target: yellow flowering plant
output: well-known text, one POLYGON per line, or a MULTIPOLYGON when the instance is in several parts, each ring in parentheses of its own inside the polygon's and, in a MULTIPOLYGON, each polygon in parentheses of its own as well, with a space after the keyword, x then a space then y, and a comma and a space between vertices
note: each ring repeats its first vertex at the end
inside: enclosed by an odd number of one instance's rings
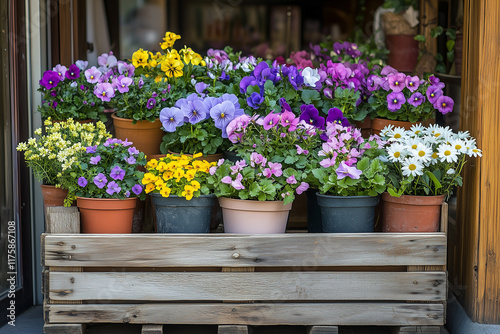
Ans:
POLYGON ((19 143, 17 147, 17 151, 24 152, 24 156, 27 166, 31 168, 36 179, 50 185, 60 186, 62 175, 66 170, 70 170, 78 161, 78 153, 84 151, 87 146, 93 146, 101 143, 112 136, 106 130, 104 123, 99 121, 95 124, 91 123, 82 124, 71 119, 61 122, 52 122, 50 116, 44 123, 46 132, 42 133, 41 127, 34 132, 38 138, 31 138, 26 142, 19 143))
POLYGON ((145 187, 146 194, 153 193, 161 194, 165 198, 173 195, 186 198, 186 200, 190 200, 201 195, 208 195, 213 191, 206 181, 211 167, 215 166, 215 162, 210 163, 205 160, 197 160, 203 154, 199 153, 192 156, 182 155, 178 156, 176 155, 168 154, 164 157, 159 159, 151 159, 146 165, 146 172, 141 182, 145 187))

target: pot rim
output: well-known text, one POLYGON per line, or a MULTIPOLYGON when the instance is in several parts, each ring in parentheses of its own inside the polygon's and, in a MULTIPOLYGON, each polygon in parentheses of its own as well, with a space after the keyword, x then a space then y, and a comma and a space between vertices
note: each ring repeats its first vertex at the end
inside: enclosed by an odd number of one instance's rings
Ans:
POLYGON ((382 194, 382 200, 388 202, 399 204, 425 205, 442 205, 445 201, 445 194, 433 196, 406 195, 401 195, 399 198, 391 196, 387 191, 382 194))
MULTIPOLYGON (((260 206, 262 211, 270 211, 269 207, 281 205, 279 210, 275 211, 290 211, 292 207, 292 202, 285 205, 283 201, 269 201, 249 200, 245 200, 226 197, 219 197, 219 203, 222 208, 234 209, 234 204, 241 203, 246 203, 252 206, 260 206)), ((249 209, 242 209, 242 211, 254 211, 249 209)), ((276 210, 271 210, 274 211, 276 210)))
MULTIPOLYGON (((125 118, 120 117, 116 115, 117 113, 116 111, 112 113, 111 116, 114 119, 116 119, 120 121, 128 122, 132 123, 134 121, 133 119, 125 118)), ((147 120, 137 120, 137 123, 141 122, 145 122, 152 123, 160 122, 159 118, 156 118, 155 121, 151 122, 147 120)))
POLYGON ((322 194, 320 192, 316 192, 316 195, 319 197, 329 198, 348 199, 355 199, 360 198, 358 199, 375 198, 380 197, 380 194, 375 196, 365 195, 347 196, 332 195, 322 194))

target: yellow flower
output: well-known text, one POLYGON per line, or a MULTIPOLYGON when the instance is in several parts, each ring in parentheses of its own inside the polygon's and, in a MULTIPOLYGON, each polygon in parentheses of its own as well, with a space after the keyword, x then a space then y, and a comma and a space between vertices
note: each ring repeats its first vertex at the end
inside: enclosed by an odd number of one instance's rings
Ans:
POLYGON ((195 191, 196 191, 194 187, 189 185, 186 185, 184 188, 184 190, 181 195, 187 199, 185 200, 191 200, 193 196, 195 191))
POLYGON ((165 71, 166 76, 170 78, 173 77, 181 77, 183 74, 183 70, 184 64, 179 60, 167 60, 161 63, 161 69, 164 73, 165 71))
POLYGON ((169 196, 171 192, 171 188, 164 186, 166 187, 164 187, 160 190, 160 194, 164 197, 169 197, 169 196))
POLYGON ((186 170, 185 175, 186 179, 189 181, 193 180, 196 174, 196 170, 194 169, 192 169, 187 171, 186 170))
POLYGON ((142 184, 150 184, 155 182, 157 178, 154 174, 150 173, 145 173, 142 180, 142 184))
POLYGON ((147 194, 154 190, 155 189, 155 185, 151 183, 149 184, 147 184, 145 189, 145 193, 147 194))
POLYGON ((185 175, 184 170, 180 168, 179 168, 174 171, 173 175, 176 179, 177 182, 185 175))
POLYGON ((165 171, 163 174, 163 178, 166 182, 167 181, 173 178, 173 172, 171 171, 165 171))
POLYGON ((162 43, 160 43, 161 48, 165 50, 166 49, 172 47, 176 40, 181 38, 181 36, 176 34, 172 32, 166 32, 162 43))
POLYGON ((179 168, 180 164, 176 161, 171 161, 167 164, 166 169, 167 170, 171 171, 176 169, 179 168))
POLYGON ((158 178, 155 182, 156 189, 160 190, 161 189, 165 186, 165 182, 160 178, 158 178))
POLYGON ((163 172, 168 169, 167 166, 167 164, 163 161, 161 161, 156 168, 159 172, 163 172))
POLYGON ((200 188, 200 183, 198 181, 194 180, 192 182, 191 180, 191 185, 194 187, 195 191, 199 190, 200 188))
POLYGON ((141 47, 139 50, 133 53, 132 58, 132 63, 134 66, 136 68, 140 66, 147 66, 149 56, 147 51, 144 51, 141 47))
POLYGON ((147 162, 146 167, 148 169, 152 169, 156 168, 158 164, 158 160, 154 159, 151 159, 151 160, 147 162))
POLYGON ((201 153, 197 153, 193 155, 193 159, 199 158, 200 157, 204 154, 201 153))

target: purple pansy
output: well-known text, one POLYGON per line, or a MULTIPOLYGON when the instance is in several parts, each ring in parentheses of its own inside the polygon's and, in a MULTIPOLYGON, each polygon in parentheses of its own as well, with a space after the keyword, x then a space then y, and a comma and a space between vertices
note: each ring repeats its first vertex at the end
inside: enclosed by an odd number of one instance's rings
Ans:
POLYGON ((234 118, 235 110, 235 105, 230 101, 224 101, 219 104, 214 106, 210 109, 210 115, 214 121, 216 127, 222 130, 222 137, 227 139, 227 135, 226 128, 230 121, 234 118))
POLYGON ((78 185, 81 187, 86 187, 87 183, 88 183, 85 177, 81 176, 83 177, 79 177, 78 181, 78 185))
POLYGON ((199 99, 192 101, 185 104, 181 108, 185 115, 188 119, 190 124, 195 124, 206 119, 209 114, 209 110, 203 100, 197 100, 199 99))
POLYGON ((98 97, 104 102, 108 102, 112 99, 111 98, 115 96, 115 92, 111 83, 99 83, 95 86, 94 90, 94 94, 98 97))
POLYGON ((122 75, 121 75, 114 79, 113 78, 113 83, 117 90, 121 93, 125 93, 129 91, 129 86, 133 84, 133 79, 122 75))
POLYGON ((270 112, 267 116, 264 117, 263 122, 263 127, 266 131, 274 127, 278 124, 280 120, 278 115, 273 113, 274 112, 270 112))
POLYGON ((102 74, 95 66, 94 66, 85 71, 85 76, 87 80, 88 83, 97 83, 99 80, 102 74))
POLYGON ((132 187, 132 191, 135 195, 139 196, 142 192, 143 188, 140 184, 137 184, 132 187))
POLYGON ((163 108, 160 113, 160 117, 159 117, 165 131, 170 132, 175 132, 177 127, 184 124, 184 114, 179 108, 175 107, 169 108, 163 108))
POLYGON ((324 117, 320 116, 318 110, 313 106, 315 105, 302 105, 300 106, 301 114, 299 118, 300 121, 304 121, 308 124, 320 129, 324 127, 325 121, 324 117))
POLYGON ((292 175, 286 179, 286 182, 289 184, 296 184, 298 183, 294 175, 292 175))
POLYGON ((134 156, 130 156, 126 158, 123 159, 129 164, 135 164, 137 160, 136 159, 134 156))
POLYGON ((134 147, 130 147, 128 150, 128 153, 132 155, 136 155, 140 153, 140 151, 134 147))
POLYGON ((431 104, 435 104, 435 103, 439 97, 443 95, 443 93, 442 89, 437 86, 430 86, 427 90, 426 92, 427 98, 431 104))
POLYGON ((415 92, 418 88, 420 84, 420 80, 418 76, 407 76, 406 79, 405 84, 406 82, 406 86, 411 92, 415 92))
POLYGON ((258 109, 260 106, 264 101, 264 97, 260 93, 254 92, 247 98, 247 104, 254 109, 258 109))
POLYGON ((94 157, 91 157, 90 160, 90 164, 97 165, 101 159, 101 157, 102 156, 98 155, 94 157))
POLYGON ((78 79, 80 75, 80 70, 78 66, 74 64, 73 64, 71 65, 70 65, 65 74, 65 76, 67 79, 74 80, 78 79))
POLYGON ((438 111, 442 113, 443 115, 453 111, 454 102, 453 99, 447 96, 443 95, 439 97, 434 105, 434 107, 439 110, 438 111))
POLYGON ((119 193, 121 191, 121 187, 114 181, 112 181, 108 183, 106 192, 110 195, 113 195, 115 193, 119 193))
POLYGON ((88 65, 88 61, 78 60, 75 62, 76 67, 77 65, 78 67, 81 71, 82 71, 86 69, 88 65))
POLYGON ((251 167, 255 167, 259 165, 260 165, 264 166, 267 162, 267 159, 263 156, 260 154, 256 152, 252 152, 250 158, 250 163, 251 167))
POLYGON ((242 174, 240 173, 238 173, 235 180, 231 182, 232 187, 236 189, 236 190, 240 190, 245 189, 241 182, 243 178, 242 174))
POLYGON ((403 93, 399 92, 391 92, 387 97, 388 109, 392 112, 394 112, 400 109, 402 105, 406 102, 406 100, 403 93))
POLYGON ((107 179, 104 174, 100 173, 95 177, 94 177, 93 181, 96 186, 101 189, 106 185, 107 181, 107 179))
POLYGON ((86 153, 95 153, 97 149, 97 145, 93 146, 90 146, 86 147, 86 153))
POLYGON ((156 105, 156 99, 154 98, 150 98, 147 103, 146 107, 148 108, 146 109, 153 109, 156 105))
POLYGON ((39 84, 48 90, 57 86, 57 85, 61 80, 58 73, 54 71, 45 71, 43 75, 41 81, 40 79, 39 84))
POLYGON ((406 75, 403 73, 398 73, 394 74, 387 75, 387 79, 389 84, 389 86, 391 90, 392 88, 393 92, 401 92, 405 87, 406 75))
POLYGON ((326 123, 335 123, 340 124, 345 127, 350 126, 350 124, 346 117, 345 118, 341 110, 337 108, 332 108, 328 110, 328 115, 326 119, 326 123))
POLYGON ((65 74, 67 70, 68 69, 64 66, 60 64, 57 64, 52 70, 58 73, 60 80, 63 80, 65 78, 65 74))
POLYGON ((425 100, 425 99, 424 95, 419 92, 415 92, 417 93, 412 94, 407 101, 408 101, 408 103, 415 107, 417 107, 422 104, 425 100))
POLYGON ((281 125, 284 127, 290 126, 289 127, 288 131, 290 132, 295 131, 299 122, 299 118, 295 117, 293 113, 289 111, 285 111, 280 115, 281 121, 281 125))
POLYGON ((125 175, 125 171, 121 168, 118 166, 114 166, 111 171, 110 176, 112 179, 117 180, 123 180, 125 175))

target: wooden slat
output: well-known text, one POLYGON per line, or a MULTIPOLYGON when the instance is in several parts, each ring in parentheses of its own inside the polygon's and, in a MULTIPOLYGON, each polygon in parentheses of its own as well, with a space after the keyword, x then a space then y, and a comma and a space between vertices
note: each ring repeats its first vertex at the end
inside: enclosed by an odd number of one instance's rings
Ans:
POLYGON ((401 233, 361 233, 357 234, 294 234, 272 235, 232 235, 228 234, 182 235, 152 234, 130 235, 45 235, 45 266, 142 267, 184 267, 206 266, 229 267, 249 267, 295 266, 313 268, 322 266, 433 265, 446 265, 446 237, 444 233, 405 234, 401 233))
POLYGON ((143 325, 141 330, 141 334, 163 334, 163 325, 143 325))
POLYGON ((122 300, 163 301, 235 301, 262 300, 266 301, 297 300, 309 301, 348 300, 393 300, 405 301, 405 300, 442 302, 446 300, 446 272, 411 273, 407 272, 394 273, 348 272, 335 273, 321 272, 242 273, 130 273, 115 272, 105 273, 63 273, 50 273, 50 299, 54 302, 72 300, 122 300))
POLYGON ((146 323, 167 324, 186 324, 269 325, 365 325, 388 326, 419 325, 443 325, 443 304, 376 303, 309 303, 235 304, 224 303, 200 304, 184 304, 180 303, 164 304, 103 304, 93 305, 89 304, 75 305, 46 305, 50 323, 120 323, 124 322, 142 324, 146 323))
POLYGON ((82 324, 44 324, 43 331, 44 334, 84 334, 86 325, 82 324))
POLYGON ((307 334, 338 334, 338 326, 312 326, 308 328, 307 329, 307 334))
POLYGON ((391 333, 396 334, 437 334, 441 333, 441 330, 439 326, 403 326, 401 327, 396 327, 391 329, 391 333))
POLYGON ((248 328, 247 326, 239 325, 219 325, 218 328, 218 334, 248 334, 248 328))
POLYGON ((46 207, 46 233, 80 233, 80 217, 79 212, 77 207, 46 207))

